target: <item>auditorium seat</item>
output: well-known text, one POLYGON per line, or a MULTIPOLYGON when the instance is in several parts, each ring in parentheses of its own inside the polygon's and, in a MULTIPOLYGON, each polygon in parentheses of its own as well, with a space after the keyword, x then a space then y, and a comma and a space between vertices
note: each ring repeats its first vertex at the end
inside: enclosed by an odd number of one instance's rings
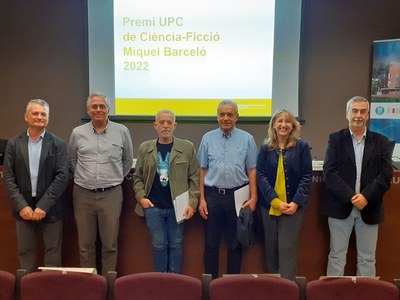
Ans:
POLYGON ((400 279, 398 278, 394 279, 393 281, 397 288, 399 292, 400 295, 400 279))
POLYGON ((300 297, 300 300, 306 300, 305 293, 306 284, 307 280, 306 277, 302 276, 296 276, 295 281, 296 285, 297 284, 299 288, 300 297))
POLYGON ((399 293, 397 288, 394 284, 384 281, 369 278, 351 277, 346 277, 344 278, 332 278, 321 280, 315 280, 307 283, 306 288, 306 299, 309 300, 340 300, 399 300, 399 293))
POLYGON ((107 284, 106 278, 100 275, 92 274, 87 274, 72 272, 46 271, 44 272, 38 272, 30 273, 22 277, 20 282, 21 296, 21 300, 52 300, 56 299, 63 300, 106 300, 107 284))
POLYGON ((115 271, 108 271, 106 275, 107 285, 107 300, 114 300, 114 289, 115 281, 117 277, 117 272, 115 271))
POLYGON ((202 292, 202 286, 200 280, 192 277, 180 274, 149 272, 147 273, 140 273, 122 276, 115 280, 114 290, 115 300, 139 299, 142 300, 151 300, 155 299, 160 300, 175 300, 180 299, 201 300, 202 292))
POLYGON ((12 274, 8 272, 0 270, 0 300, 10 300, 14 299, 16 280, 15 275, 12 274))
POLYGON ((230 275, 215 279, 210 283, 209 292, 210 300, 240 300, 244 299, 249 300, 266 300, 270 299, 289 300, 300 300, 300 294, 298 285, 294 282, 290 280, 262 274, 261 275, 253 274, 239 274, 237 275, 230 275))
POLYGON ((212 280, 212 275, 210 274, 202 274, 201 283, 202 281, 202 300, 208 300, 209 298, 209 286, 212 280))

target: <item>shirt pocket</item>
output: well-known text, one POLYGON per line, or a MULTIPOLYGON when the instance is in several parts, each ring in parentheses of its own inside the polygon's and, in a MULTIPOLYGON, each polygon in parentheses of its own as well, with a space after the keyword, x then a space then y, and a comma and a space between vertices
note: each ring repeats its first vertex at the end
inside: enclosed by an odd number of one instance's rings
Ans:
POLYGON ((245 165, 246 157, 247 157, 247 153, 246 149, 237 147, 235 150, 234 155, 235 166, 236 165, 241 167, 245 165))
POLYGON ((123 147, 120 145, 113 143, 112 143, 109 148, 107 152, 108 155, 110 160, 116 162, 114 161, 119 161, 121 160, 123 151, 123 147))
POLYGON ((177 178, 179 179, 187 177, 189 165, 189 161, 187 159, 181 158, 175 161, 172 167, 173 168, 177 178))

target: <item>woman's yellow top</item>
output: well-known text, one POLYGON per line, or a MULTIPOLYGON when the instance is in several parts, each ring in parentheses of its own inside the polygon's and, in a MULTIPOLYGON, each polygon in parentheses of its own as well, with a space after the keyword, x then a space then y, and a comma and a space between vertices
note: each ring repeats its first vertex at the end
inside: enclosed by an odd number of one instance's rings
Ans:
POLYGON ((283 152, 281 149, 278 163, 277 174, 276 179, 274 191, 275 191, 278 197, 278 198, 273 199, 271 202, 271 206, 269 212, 270 215, 276 216, 280 216, 282 213, 279 209, 280 203, 282 202, 287 203, 286 192, 286 187, 285 176, 283 160, 283 152))

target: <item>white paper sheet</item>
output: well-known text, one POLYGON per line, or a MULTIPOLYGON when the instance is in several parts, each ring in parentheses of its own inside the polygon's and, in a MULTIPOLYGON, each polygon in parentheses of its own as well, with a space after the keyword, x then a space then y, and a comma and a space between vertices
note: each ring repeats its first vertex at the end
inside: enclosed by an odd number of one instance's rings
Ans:
POLYGON ((97 274, 97 270, 94 268, 88 268, 70 267, 40 267, 37 269, 44 271, 53 271, 70 272, 82 273, 93 274, 97 274))
POLYGON ((178 224, 184 221, 185 220, 185 216, 184 214, 186 209, 189 204, 189 192, 187 191, 176 197, 177 198, 173 201, 175 210, 176 220, 178 224))
POLYGON ((246 200, 247 202, 250 198, 250 193, 249 184, 247 184, 247 185, 239 189, 234 192, 235 204, 235 205, 237 216, 239 216, 240 211, 241 207, 246 200))

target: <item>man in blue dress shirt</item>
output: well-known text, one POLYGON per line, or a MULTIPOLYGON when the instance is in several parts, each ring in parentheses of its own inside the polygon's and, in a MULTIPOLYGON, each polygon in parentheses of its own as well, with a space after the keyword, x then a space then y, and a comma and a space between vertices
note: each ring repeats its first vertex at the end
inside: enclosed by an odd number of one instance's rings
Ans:
POLYGON ((253 138, 249 133, 234 127, 239 117, 237 104, 230 100, 224 100, 219 103, 217 111, 218 128, 207 133, 203 136, 197 156, 200 164, 200 191, 199 212, 206 222, 205 243, 204 260, 206 273, 211 274, 213 278, 218 277, 218 267, 219 245, 223 233, 227 244, 228 251, 227 260, 227 274, 240 274, 242 255, 242 248, 237 239, 237 217, 234 200, 234 192, 249 183, 250 199, 244 203, 243 207, 249 206, 254 212, 257 201, 256 174, 257 147, 253 138))

